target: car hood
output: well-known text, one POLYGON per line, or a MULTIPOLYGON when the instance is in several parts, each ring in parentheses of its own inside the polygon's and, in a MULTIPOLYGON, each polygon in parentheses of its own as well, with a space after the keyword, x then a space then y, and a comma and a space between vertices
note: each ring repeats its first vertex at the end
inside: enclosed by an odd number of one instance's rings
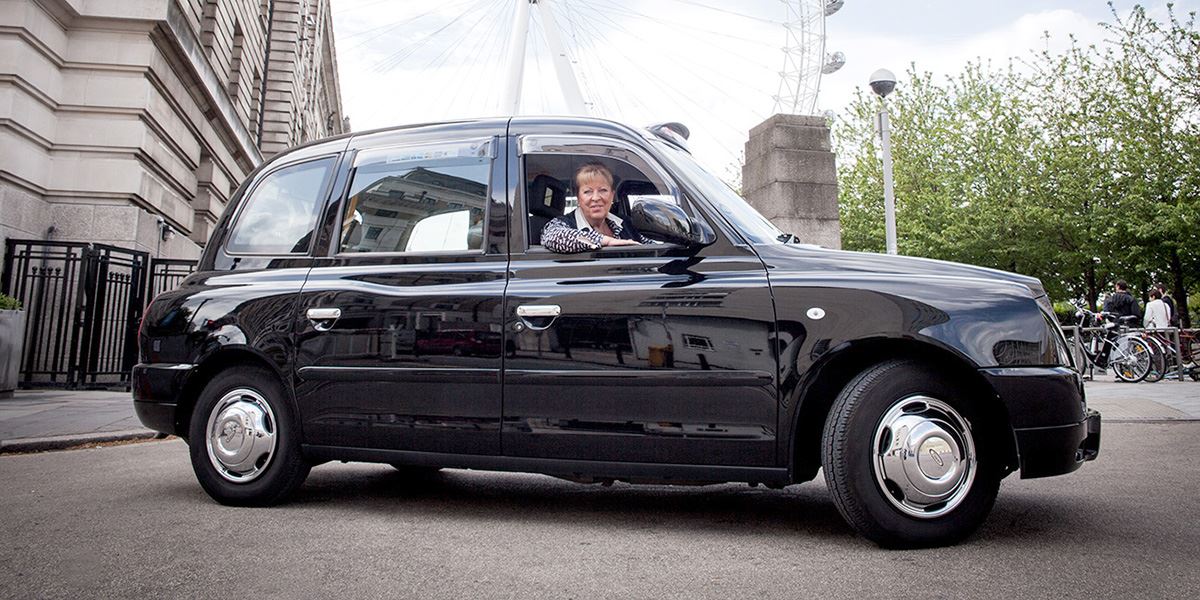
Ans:
POLYGON ((907 275, 970 278, 992 282, 1003 281, 1019 284, 1029 288, 1034 298, 1039 298, 1047 294, 1038 278, 1000 270, 947 261, 915 257, 835 250, 802 244, 772 244, 755 247, 769 269, 783 269, 796 272, 811 271, 834 271, 844 273, 872 273, 888 275, 907 275))

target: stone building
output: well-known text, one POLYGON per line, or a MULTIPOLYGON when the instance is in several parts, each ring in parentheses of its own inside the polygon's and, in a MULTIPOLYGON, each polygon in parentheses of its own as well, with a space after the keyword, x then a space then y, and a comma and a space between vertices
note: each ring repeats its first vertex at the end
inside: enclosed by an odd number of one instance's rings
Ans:
POLYGON ((264 158, 298 143, 348 131, 349 123, 342 113, 329 0, 0 0, 0 244, 9 238, 97 242, 148 252, 155 257, 196 258, 238 184, 264 158))

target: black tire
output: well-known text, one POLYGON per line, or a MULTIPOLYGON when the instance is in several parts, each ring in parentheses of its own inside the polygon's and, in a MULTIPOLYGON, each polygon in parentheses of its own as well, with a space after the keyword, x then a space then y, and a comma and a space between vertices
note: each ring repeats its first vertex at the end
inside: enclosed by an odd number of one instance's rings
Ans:
POLYGON ((1167 356, 1168 352, 1161 341, 1151 337, 1141 338, 1146 342, 1151 351, 1151 356, 1150 365, 1146 375, 1143 381, 1153 383, 1160 381, 1165 377, 1168 368, 1167 363, 1167 356))
POLYGON ((189 450, 193 469, 201 486, 214 499, 222 504, 237 506, 267 506, 279 503, 303 483, 312 466, 301 457, 298 423, 284 389, 275 374, 261 368, 239 367, 220 372, 204 388, 193 412, 189 429, 189 450))
POLYGON ((858 533, 886 548, 933 547, 957 543, 977 529, 994 505, 1003 471, 999 438, 984 429, 972 405, 966 402, 961 388, 948 381, 945 373, 913 361, 890 361, 870 367, 853 379, 838 395, 825 424, 822 447, 822 461, 826 482, 841 515, 858 533), (883 447, 896 448, 893 428, 903 432, 940 431, 938 435, 923 438, 915 453, 884 452, 883 447), (938 490, 947 483, 897 478, 897 465, 903 465, 907 474, 915 465, 920 471, 946 469, 938 475, 954 485, 938 490), (919 489, 913 485, 923 485, 929 493, 938 492, 925 498, 945 498, 921 506, 919 489), (922 461, 912 457, 925 457, 928 449, 932 458, 922 461), (887 418, 894 428, 882 427, 887 418), (908 497, 901 489, 908 487, 908 497))

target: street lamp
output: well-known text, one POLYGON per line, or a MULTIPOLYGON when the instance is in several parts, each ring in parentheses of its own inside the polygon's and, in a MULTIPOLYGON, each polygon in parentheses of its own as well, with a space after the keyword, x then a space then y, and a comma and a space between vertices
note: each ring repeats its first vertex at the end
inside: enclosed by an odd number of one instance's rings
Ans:
POLYGON ((881 99, 880 109, 878 114, 880 133, 882 141, 882 149, 885 207, 886 250, 888 254, 897 254, 897 239, 895 217, 895 207, 890 139, 890 130, 886 102, 886 96, 894 90, 896 83, 895 75, 887 69, 880 69, 871 74, 869 83, 872 89, 881 99))

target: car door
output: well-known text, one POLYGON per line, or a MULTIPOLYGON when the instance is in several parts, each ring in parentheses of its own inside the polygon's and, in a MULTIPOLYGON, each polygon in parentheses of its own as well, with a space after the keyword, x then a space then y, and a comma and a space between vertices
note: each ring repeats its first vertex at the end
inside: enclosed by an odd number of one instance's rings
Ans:
MULTIPOLYGON (((561 256, 536 245, 538 227, 570 206, 571 173, 581 163, 600 161, 615 173, 615 188, 680 201, 699 218, 685 191, 646 149, 633 142, 588 135, 550 135, 522 132, 514 119, 509 146, 516 156, 509 174, 517 200, 513 213, 511 270, 504 312, 505 332, 511 342, 504 372, 503 444, 505 455, 538 458, 654 463, 774 466, 777 405, 773 306, 763 264, 753 252, 722 237, 708 248, 690 249, 664 244, 619 247, 561 256)), ((637 201, 632 192, 614 201, 614 213, 637 201)))
POLYGON ((444 126, 355 141, 360 148, 350 160, 338 208, 332 212, 327 256, 317 259, 301 294, 297 319, 296 392, 306 441, 314 445, 446 453, 499 454, 501 343, 464 344, 464 340, 498 340, 502 334, 502 306, 507 264, 504 160, 496 161, 497 138, 487 132, 444 126))

